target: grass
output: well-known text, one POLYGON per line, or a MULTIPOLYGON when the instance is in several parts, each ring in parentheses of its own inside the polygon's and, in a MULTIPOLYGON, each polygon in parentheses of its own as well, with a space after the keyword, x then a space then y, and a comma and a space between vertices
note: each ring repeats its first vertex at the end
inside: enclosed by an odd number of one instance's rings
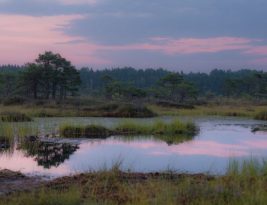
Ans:
POLYGON ((267 109, 265 105, 241 105, 243 104, 237 105, 234 104, 230 105, 223 105, 209 104, 207 105, 195 106, 195 109, 179 109, 167 107, 168 108, 155 105, 150 105, 149 108, 158 115, 160 116, 164 115, 175 116, 223 116, 242 117, 255 118, 259 113, 263 112, 267 113, 267 109))
POLYGON ((121 172, 118 166, 116 166, 110 170, 104 170, 96 172, 91 172, 73 176, 60 178, 46 184, 40 188, 31 192, 15 193, 1 198, 0 204, 11 205, 15 204, 24 205, 65 204, 83 205, 88 204, 139 204, 143 205, 152 204, 160 204, 205 205, 256 205, 263 205, 267 204, 267 177, 266 173, 267 169, 266 163, 253 160, 242 162, 232 161, 229 165, 227 174, 223 176, 210 176, 202 174, 181 174, 173 172, 155 173, 139 173, 121 172))
POLYGON ((85 137, 89 138, 104 137, 108 136, 111 134, 111 130, 108 129, 102 126, 98 125, 79 126, 75 126, 64 124, 66 125, 61 125, 59 129, 61 137, 62 136, 68 138, 78 138, 85 137))
POLYGON ((204 104, 198 105, 194 105, 193 109, 188 109, 192 105, 188 104, 178 107, 172 106, 165 106, 156 105, 156 103, 151 102, 144 106, 139 106, 122 102, 113 101, 108 103, 104 99, 92 100, 88 100, 70 99, 62 105, 55 102, 45 101, 41 103, 37 101, 29 102, 18 105, 11 104, 8 106, 0 105, 0 110, 3 112, 19 112, 31 117, 119 117, 130 118, 137 117, 141 118, 146 117, 152 117, 156 115, 160 116, 164 115, 179 116, 197 116, 201 115, 204 116, 209 115, 222 116, 245 117, 261 119, 266 119, 266 102, 262 101, 238 99, 228 99, 219 97, 204 104), (261 115, 264 117, 257 117, 261 115))
POLYGON ((7 122, 1 122, 0 125, 0 137, 8 138, 12 139, 15 137, 23 137, 33 135, 33 136, 37 136, 40 131, 39 126, 37 123, 31 122, 23 122, 19 123, 7 122))
POLYGON ((267 111, 265 110, 266 111, 262 111, 258 112, 255 116, 255 119, 260 120, 267 120, 267 111))
POLYGON ((51 102, 43 105, 35 104, 31 104, 29 103, 21 105, 14 105, 12 104, 9 106, 0 105, 0 111, 8 113, 14 112, 19 113, 23 113, 28 116, 33 117, 114 117, 135 118, 152 117, 156 115, 150 109, 145 106, 139 106, 131 104, 121 103, 116 103, 108 104, 103 102, 98 104, 91 105, 85 106, 87 105, 77 105, 67 104, 59 105, 51 102))
POLYGON ((156 137, 161 137, 161 139, 168 139, 168 142, 175 141, 179 139, 187 140, 192 139, 195 134, 197 133, 198 129, 193 123, 189 122, 184 123, 177 120, 173 120, 172 122, 168 123, 159 120, 151 124, 144 124, 138 123, 131 121, 125 121, 119 124, 115 127, 113 129, 109 129, 99 125, 77 126, 67 125, 67 124, 60 126, 60 134, 62 137, 71 138, 87 137, 88 138, 103 137, 107 137, 113 135, 121 136, 130 135, 153 135, 156 137), (166 136, 165 138, 162 136, 166 136))
POLYGON ((2 122, 27 122, 32 121, 32 118, 23 113, 17 112, 3 112, 1 113, 0 114, 0 118, 2 122))
POLYGON ((152 135, 193 135, 197 132, 197 128, 194 124, 190 122, 184 123, 178 120, 174 120, 169 123, 164 122, 160 120, 159 120, 150 125, 146 124, 136 123, 131 121, 127 121, 120 124, 115 128, 115 132, 118 132, 118 134, 133 134, 152 135))

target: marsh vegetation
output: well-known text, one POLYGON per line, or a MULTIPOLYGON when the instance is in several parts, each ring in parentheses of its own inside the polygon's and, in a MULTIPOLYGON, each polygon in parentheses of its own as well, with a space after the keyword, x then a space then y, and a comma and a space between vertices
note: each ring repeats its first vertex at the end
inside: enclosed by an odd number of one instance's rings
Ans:
POLYGON ((266 163, 253 160, 249 160, 240 164, 234 161, 230 162, 227 174, 224 176, 214 176, 202 174, 180 174, 173 171, 169 171, 160 173, 133 173, 120 171, 119 163, 114 165, 111 170, 105 170, 56 179, 41 186, 37 189, 24 193, 14 193, 8 196, 2 198, 0 204, 10 205, 13 204, 32 204, 36 205, 47 204, 129 204, 209 204, 265 204, 267 199, 266 196, 266 163))
POLYGON ((99 125, 78 126, 64 125, 60 128, 60 135, 64 137, 87 137, 91 138, 98 137, 104 137, 112 135, 122 135, 120 136, 127 135, 153 135, 157 136, 159 135, 174 136, 172 137, 179 136, 189 136, 189 138, 197 134, 198 129, 196 125, 190 122, 184 123, 178 120, 173 120, 172 122, 168 123, 158 120, 151 124, 146 124, 146 125, 139 123, 131 121, 126 121, 122 122, 112 129, 109 129, 99 125))

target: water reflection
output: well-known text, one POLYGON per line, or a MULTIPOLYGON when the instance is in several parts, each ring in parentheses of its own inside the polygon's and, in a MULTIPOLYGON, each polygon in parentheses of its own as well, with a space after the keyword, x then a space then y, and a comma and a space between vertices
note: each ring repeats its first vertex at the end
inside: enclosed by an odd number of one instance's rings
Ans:
MULTIPOLYGON (((173 141, 167 138, 162 139, 151 136, 140 136, 130 137, 128 136, 112 137, 105 139, 97 139, 89 140, 87 139, 79 140, 79 147, 76 143, 59 142, 61 143, 41 142, 36 143, 34 142, 26 143, 18 142, 18 146, 12 145, 4 149, 13 150, 12 155, 0 154, 0 169, 5 168, 15 170, 19 170, 27 174, 35 173, 55 176, 59 176, 101 168, 105 165, 107 167, 111 166, 113 162, 119 159, 123 159, 123 168, 135 171, 160 171, 170 167, 174 170, 192 172, 204 172, 211 171, 217 173, 223 173, 227 167, 230 157, 234 157, 240 160, 253 156, 261 158, 267 157, 267 137, 266 133, 252 133, 250 128, 263 122, 253 120, 233 118, 219 118, 199 118, 193 119, 200 128, 200 134, 190 141, 173 141)), ((118 119, 109 119, 109 122, 104 118, 93 119, 89 118, 81 119, 76 120, 85 124, 94 121, 101 120, 111 126, 118 122, 118 119)), ((56 131, 55 124, 59 124, 58 119, 49 119, 53 124, 52 128, 56 131)), ((144 123, 149 123, 149 120, 143 119, 144 123)), ((164 118, 164 120, 172 120, 169 118, 164 118)))
POLYGON ((8 154, 8 153, 12 154, 14 150, 13 147, 14 149, 14 140, 13 138, 5 137, 0 136, 0 154, 3 153, 8 154))
POLYGON ((62 143, 47 142, 37 141, 32 141, 26 140, 28 141, 23 141, 17 149, 25 151, 25 157, 33 157, 35 161, 37 161, 38 165, 48 169, 52 167, 57 167, 70 157, 78 148, 78 145, 74 144, 62 143))

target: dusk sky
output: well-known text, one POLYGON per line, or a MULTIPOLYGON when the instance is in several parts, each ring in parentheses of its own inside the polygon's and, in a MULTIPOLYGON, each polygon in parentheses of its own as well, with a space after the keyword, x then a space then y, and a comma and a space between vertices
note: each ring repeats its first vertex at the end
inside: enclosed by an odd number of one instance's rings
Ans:
POLYGON ((267 71, 267 0, 261 0, 0 0, 0 64, 23 64, 34 60, 38 54, 47 50, 60 53, 64 57, 70 60, 78 67, 86 66, 98 69, 115 67, 132 66, 138 68, 144 68, 151 67, 156 68, 163 67, 171 70, 196 71, 209 71, 215 68, 230 69, 253 68, 267 71))

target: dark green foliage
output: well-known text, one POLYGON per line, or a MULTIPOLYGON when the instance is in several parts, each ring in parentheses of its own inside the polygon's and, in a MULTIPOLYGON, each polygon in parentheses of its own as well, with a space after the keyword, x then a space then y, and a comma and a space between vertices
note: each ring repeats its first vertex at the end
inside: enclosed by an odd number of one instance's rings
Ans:
POLYGON ((4 112, 0 114, 0 117, 1 121, 6 122, 21 122, 32 121, 32 119, 28 116, 22 113, 12 112, 4 112))
POLYGON ((264 71, 248 70, 242 70, 236 71, 215 69, 209 73, 192 73, 172 72, 162 69, 142 69, 138 70, 130 67, 99 70, 84 68, 78 71, 74 67, 69 61, 57 54, 50 52, 46 52, 38 56, 36 62, 28 64, 22 67, 16 66, 0 66, 0 94, 1 98, 19 95, 29 98, 53 99, 60 102, 68 96, 75 96, 79 94, 85 96, 104 96, 108 99, 128 101, 134 101, 137 103, 150 99, 155 99, 167 100, 176 102, 196 102, 196 97, 204 97, 208 99, 219 96, 236 97, 267 98, 267 75, 264 71))
MULTIPOLYGON (((70 157, 78 148, 78 145, 74 144, 64 143, 44 142, 36 140, 32 141, 28 138, 24 139, 20 145, 19 149, 25 150, 28 156, 34 157, 38 164, 38 166, 41 166, 47 169, 51 168, 52 167, 57 167, 70 157)), ((34 136, 30 136, 33 137, 34 139, 34 136)))
POLYGON ((23 71, 20 76, 20 85, 23 89, 26 96, 31 97, 35 99, 39 98, 48 99, 57 99, 61 100, 66 98, 69 95, 74 96, 79 88, 80 82, 80 78, 79 73, 71 63, 64 58, 59 55, 61 54, 55 54, 51 52, 45 52, 44 54, 40 54, 38 58, 35 63, 31 63, 26 65, 26 67, 23 71))
POLYGON ((7 137, 0 136, 0 153, 5 151, 9 149, 11 144, 11 139, 7 137))
POLYGON ((110 135, 111 133, 111 131, 106 128, 99 125, 89 125, 85 127, 77 126, 68 126, 68 125, 60 128, 60 133, 63 137, 72 138, 79 138, 83 137, 90 138, 104 138, 110 135))

